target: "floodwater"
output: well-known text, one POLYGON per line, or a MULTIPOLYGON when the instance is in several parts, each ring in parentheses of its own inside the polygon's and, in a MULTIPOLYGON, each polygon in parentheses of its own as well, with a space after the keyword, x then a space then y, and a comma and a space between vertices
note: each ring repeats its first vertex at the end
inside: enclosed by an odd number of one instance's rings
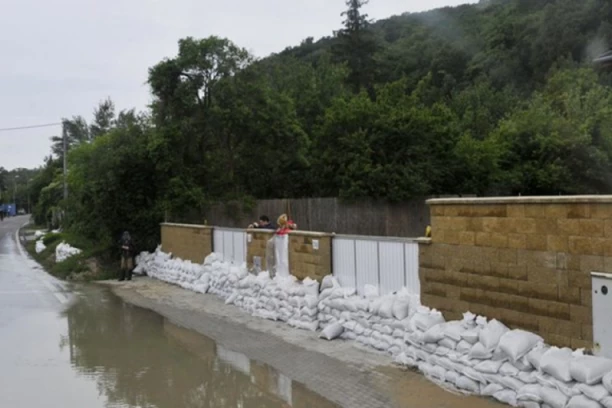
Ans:
POLYGON ((250 360, 246 356, 232 351, 197 333, 177 326, 157 314, 125 303, 105 289, 93 287, 83 287, 69 306, 62 312, 35 313, 22 319, 8 335, 0 339, 0 382, 2 389, 0 400, 0 407, 141 407, 175 408, 200 407, 319 407, 323 408, 335 406, 270 367, 250 360))
POLYGON ((27 219, 23 217, 15 217, 0 223, 0 408, 190 408, 194 407, 235 408, 317 407, 326 408, 336 406, 266 365, 253 361, 246 356, 229 350, 202 335, 175 325, 158 314, 126 303, 106 289, 95 285, 69 285, 50 276, 28 257, 18 243, 18 229, 27 219))

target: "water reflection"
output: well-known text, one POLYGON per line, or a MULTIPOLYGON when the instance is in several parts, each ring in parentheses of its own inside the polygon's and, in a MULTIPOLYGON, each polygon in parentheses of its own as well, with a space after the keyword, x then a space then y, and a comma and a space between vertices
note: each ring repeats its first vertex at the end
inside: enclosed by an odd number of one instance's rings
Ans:
POLYGON ((335 406, 268 366, 251 361, 244 355, 227 350, 213 341, 192 331, 176 326, 155 313, 126 304, 105 290, 82 295, 65 313, 68 323, 68 340, 63 341, 69 349, 71 363, 81 374, 96 381, 99 393, 108 401, 107 407, 177 408, 206 407, 241 407, 248 408, 265 407, 326 408, 335 406))

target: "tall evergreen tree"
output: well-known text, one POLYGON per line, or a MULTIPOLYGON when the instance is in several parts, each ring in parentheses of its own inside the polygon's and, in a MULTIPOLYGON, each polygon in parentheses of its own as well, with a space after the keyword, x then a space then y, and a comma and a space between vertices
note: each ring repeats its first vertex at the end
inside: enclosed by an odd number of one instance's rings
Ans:
POLYGON ((347 79, 347 83, 355 93, 359 93, 363 89, 367 89, 371 94, 373 87, 373 83, 376 64, 374 59, 374 55, 378 47, 376 39, 370 28, 371 21, 368 19, 368 15, 361 12, 361 8, 369 2, 369 0, 346 0, 346 4, 349 8, 341 14, 345 19, 343 22, 344 28, 336 32, 338 42, 335 47, 334 52, 338 60, 342 62, 346 62, 350 71, 347 79))

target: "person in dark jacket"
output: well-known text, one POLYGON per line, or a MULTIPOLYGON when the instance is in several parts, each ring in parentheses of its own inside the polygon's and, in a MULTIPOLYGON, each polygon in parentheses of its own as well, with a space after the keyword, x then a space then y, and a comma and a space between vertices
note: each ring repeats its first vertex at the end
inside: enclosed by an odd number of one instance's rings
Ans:
POLYGON ((258 222, 251 224, 250 224, 248 228, 260 229, 275 230, 276 230, 277 226, 270 222, 269 217, 265 215, 260 216, 260 217, 258 222))
POLYGON ((122 236, 119 243, 120 247, 121 257, 121 271, 119 281, 131 280, 132 276, 133 264, 134 246, 133 241, 128 231, 125 231, 122 236))

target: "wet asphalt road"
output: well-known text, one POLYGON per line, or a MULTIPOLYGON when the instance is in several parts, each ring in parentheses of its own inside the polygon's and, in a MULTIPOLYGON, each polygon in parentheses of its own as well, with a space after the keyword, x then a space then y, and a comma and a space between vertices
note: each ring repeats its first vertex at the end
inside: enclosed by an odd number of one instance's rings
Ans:
POLYGON ((178 326, 156 313, 124 302, 108 290, 97 285, 78 285, 61 282, 47 274, 27 254, 18 241, 18 230, 27 220, 27 216, 0 221, 0 408, 207 408, 288 408, 329 408, 334 406, 265 364, 249 360, 247 356, 227 349, 209 338, 178 326))

